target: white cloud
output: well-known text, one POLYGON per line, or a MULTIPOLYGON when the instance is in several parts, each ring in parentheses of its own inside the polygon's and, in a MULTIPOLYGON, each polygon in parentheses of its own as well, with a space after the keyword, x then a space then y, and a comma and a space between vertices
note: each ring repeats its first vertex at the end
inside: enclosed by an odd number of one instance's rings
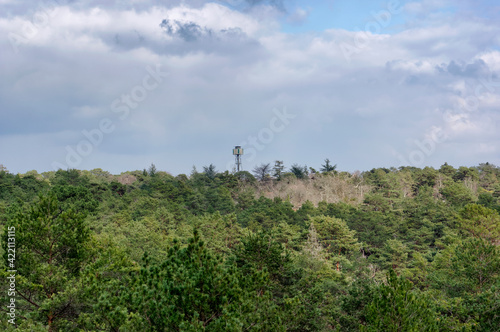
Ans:
MULTIPOLYGON (((25 166, 29 168, 50 169, 49 159, 63 161, 66 145, 75 145, 83 138, 80 131, 95 128, 104 116, 114 120, 117 129, 106 138, 85 167, 104 167, 98 163, 113 165, 106 159, 112 156, 136 166, 138 159, 161 158, 173 173, 189 171, 193 156, 203 149, 203 157, 210 155, 219 168, 225 167, 231 146, 242 142, 268 125, 274 108, 286 107, 297 117, 255 158, 255 163, 271 161, 275 158, 288 159, 288 163, 310 163, 330 156, 343 160, 344 167, 362 169, 383 164, 390 166, 398 164, 391 151, 412 151, 415 139, 430 138, 438 127, 449 137, 445 144, 450 150, 437 150, 443 157, 459 153, 458 143, 465 140, 476 141, 487 146, 480 151, 488 154, 490 141, 499 141, 498 133, 492 125, 499 118, 492 113, 500 106, 499 90, 486 90, 478 97, 479 105, 476 113, 467 112, 460 106, 473 92, 483 67, 498 73, 500 66, 500 52, 485 51, 484 44, 493 46, 500 29, 480 21, 470 21, 412 26, 396 34, 374 34, 336 29, 313 33, 289 34, 279 31, 280 10, 266 4, 241 12, 215 3, 166 7, 156 6, 121 10, 100 5, 87 8, 61 6, 49 12, 50 21, 38 27, 36 33, 14 53, 4 39, 1 43, 5 60, 1 64, 0 102, 3 118, 0 128, 0 147, 12 143, 12 135, 40 135, 50 143, 42 164, 25 166), (110 104, 141 83, 147 72, 146 67, 161 63, 170 74, 124 121, 111 111, 110 104), (348 62, 340 46, 343 42, 356 48, 348 62), (447 123, 436 109, 454 110, 447 123), (172 23, 171 33, 159 26, 164 19, 172 23), (57 144, 49 137, 66 132, 57 144), (195 38, 186 38, 189 31, 193 32, 195 38)), ((19 32, 31 21, 29 15, 0 17, 0 33, 19 32)), ((24 158, 8 149, 7 166, 24 164, 11 158, 24 158)), ((439 8, 439 2, 425 1, 426 8, 439 8)), ((32 142, 31 138, 19 140, 19 149, 32 142)), ((307 16, 301 8, 294 12, 303 19, 307 16)), ((120 164, 109 170, 116 172, 128 165, 120 164)), ((428 10, 414 7, 415 12, 428 10)))
POLYGON ((500 52, 498 51, 488 51, 490 52, 485 52, 477 55, 474 59, 480 59, 484 61, 489 67, 499 75, 500 75, 500 52))

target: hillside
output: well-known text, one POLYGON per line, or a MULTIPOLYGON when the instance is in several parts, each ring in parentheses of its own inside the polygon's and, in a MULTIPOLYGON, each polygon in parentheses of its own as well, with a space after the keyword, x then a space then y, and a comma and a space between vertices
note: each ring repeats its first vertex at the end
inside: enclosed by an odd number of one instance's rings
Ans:
POLYGON ((373 331, 496 331, 500 325, 500 251, 500 167, 485 163, 475 167, 455 167, 445 164, 438 169, 427 167, 380 168, 354 174, 336 171, 299 173, 285 172, 278 177, 253 175, 248 172, 219 172, 211 165, 198 172, 174 176, 151 165, 150 169, 113 175, 101 169, 82 171, 73 169, 41 173, 12 174, 2 167, 0 178, 1 273, 2 315, 0 328, 6 331, 373 331))

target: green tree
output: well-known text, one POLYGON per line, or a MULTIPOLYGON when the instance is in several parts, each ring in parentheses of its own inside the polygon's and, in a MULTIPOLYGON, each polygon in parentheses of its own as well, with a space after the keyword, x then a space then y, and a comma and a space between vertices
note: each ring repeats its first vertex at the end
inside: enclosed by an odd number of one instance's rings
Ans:
POLYGON ((239 171, 241 172, 236 172, 234 175, 239 181, 245 183, 252 184, 252 185, 256 183, 256 179, 255 178, 252 174, 247 171, 239 171))
POLYGON ((461 166, 453 176, 454 181, 463 181, 467 179, 475 180, 479 180, 479 175, 477 169, 470 167, 461 166))
POLYGON ((310 221, 318 233, 318 240, 327 251, 333 262, 335 262, 337 271, 340 271, 342 265, 348 264, 350 263, 348 258, 354 253, 358 252, 361 247, 361 245, 355 236, 356 232, 349 229, 346 223, 342 220, 337 218, 322 216, 314 216, 310 221))
POLYGON ((283 161, 276 160, 273 169, 273 175, 278 181, 281 180, 282 175, 285 168, 283 164, 283 161))
POLYGON ((496 245, 500 244, 500 216, 497 211, 488 208, 477 204, 467 204, 460 212, 460 219, 459 219, 461 228, 474 237, 480 237, 496 245))
POLYGON ((293 164, 290 169, 290 172, 295 175, 296 178, 299 179, 303 179, 307 177, 308 173, 308 171, 307 166, 300 166, 297 164, 293 164))
POLYGON ((156 176, 157 172, 157 169, 154 163, 152 163, 148 169, 147 174, 151 177, 152 177, 156 176))
POLYGON ((470 189, 469 189, 462 183, 455 182, 441 189, 440 192, 450 204, 460 207, 475 201, 473 194, 470 189))
POLYGON ((403 244, 400 240, 394 239, 388 239, 382 251, 382 256, 385 263, 385 268, 392 269, 398 272, 406 267, 408 256, 408 250, 407 246, 403 244))
POLYGON ((389 332, 432 331, 439 331, 440 326, 439 321, 431 301, 426 297, 413 291, 411 282, 402 277, 398 277, 394 271, 391 269, 387 276, 387 284, 382 284, 374 290, 374 298, 370 305, 366 306, 366 325, 361 327, 361 331, 385 331, 389 332))
POLYGON ((479 293, 498 282, 498 278, 500 274, 500 253, 497 246, 490 243, 480 238, 465 241, 462 245, 458 246, 455 255, 451 260, 451 266, 452 276, 457 281, 453 284, 462 291, 475 293, 479 293))
POLYGON ((203 167, 204 171, 204 173, 208 179, 213 180, 214 180, 217 174, 217 171, 215 165, 211 164, 209 166, 205 166, 203 167))
POLYGON ((447 176, 452 177, 455 175, 456 171, 456 169, 452 166, 448 165, 446 162, 440 167, 439 172, 447 176))
POLYGON ((262 287, 265 282, 265 274, 253 272, 246 276, 242 275, 230 261, 226 263, 218 256, 206 249, 196 230, 187 247, 182 248, 177 244, 170 248, 164 261, 155 262, 145 255, 143 268, 133 275, 132 281, 119 289, 118 301, 110 298, 110 294, 102 294, 98 300, 99 307, 105 316, 105 321, 112 322, 108 328, 115 330, 127 329, 127 324, 132 330, 151 331, 242 331, 248 329, 263 330, 270 327, 279 330, 279 325, 267 318, 272 311, 272 303, 268 301, 269 297, 262 287))
POLYGON ((73 208, 74 210, 86 213, 91 213, 95 212, 99 205, 99 203, 94 197, 91 191, 87 188, 81 185, 77 186, 63 185, 56 185, 51 188, 51 193, 53 193, 57 199, 62 208, 65 209, 73 208))
MULTIPOLYGON (((16 248, 16 256, 15 267, 17 271, 16 286, 18 309, 26 319, 34 319, 48 326, 49 331, 57 330, 68 324, 78 313, 79 304, 77 300, 78 289, 76 285, 81 268, 87 258, 87 252, 86 245, 90 238, 89 228, 84 220, 85 216, 75 212, 70 208, 63 210, 54 195, 42 196, 25 211, 18 207, 7 220, 7 227, 15 228, 16 248)), ((4 242, 7 238, 6 232, 3 237, 4 242)), ((7 259, 6 252, 3 257, 7 259)))
POLYGON ((327 159, 325 159, 325 163, 324 165, 320 165, 322 166, 320 170, 322 173, 326 173, 335 171, 337 166, 338 165, 332 165, 331 166, 330 161, 327 157, 327 159))

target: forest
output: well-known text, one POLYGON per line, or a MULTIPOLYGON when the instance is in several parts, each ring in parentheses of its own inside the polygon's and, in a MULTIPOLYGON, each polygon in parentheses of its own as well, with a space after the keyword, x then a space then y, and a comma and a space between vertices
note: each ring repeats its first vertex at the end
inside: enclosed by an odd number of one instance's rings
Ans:
POLYGON ((378 168, 362 172, 342 172, 327 159, 318 169, 294 164, 287 168, 282 161, 258 165, 251 171, 219 172, 213 164, 174 176, 151 165, 146 169, 114 175, 101 169, 85 170, 70 169, 38 173, 13 174, 0 166, 1 299, 0 330, 15 331, 500 331, 500 167, 487 163, 472 167, 461 166, 378 168))

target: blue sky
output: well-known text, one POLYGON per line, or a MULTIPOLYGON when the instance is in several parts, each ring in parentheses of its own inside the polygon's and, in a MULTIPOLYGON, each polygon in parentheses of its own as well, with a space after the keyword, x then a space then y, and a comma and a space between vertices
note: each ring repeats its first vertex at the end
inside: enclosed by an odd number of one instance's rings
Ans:
POLYGON ((494 1, 438 0, 410 1, 354 1, 252 0, 186 1, 158 0, 136 1, 72 0, 44 1, 36 8, 27 0, 0 0, 0 113, 0 163, 13 173, 23 173, 34 169, 40 172, 61 168, 104 169, 116 174, 124 171, 147 168, 151 163, 172 174, 189 173, 194 165, 199 169, 213 162, 220 171, 232 169, 234 163, 231 151, 236 144, 245 148, 243 167, 248 170, 259 164, 283 160, 287 168, 295 163, 318 168, 327 157, 342 170, 351 171, 404 165, 438 167, 444 163, 472 166, 486 161, 500 165, 500 23, 500 5, 494 1))
MULTIPOLYGON (((358 1, 318 1, 313 3, 310 1, 297 1, 290 9, 292 15, 297 9, 302 8, 308 15, 301 24, 291 22, 285 18, 282 21, 283 26, 282 31, 289 33, 314 32, 321 32, 328 29, 344 29, 350 31, 355 31, 364 30, 367 23, 371 21, 376 21, 377 14, 383 11, 388 11, 388 6, 389 2, 368 0, 360 0, 358 1)), ((402 13, 393 13, 389 12, 391 15, 390 19, 393 29, 387 29, 382 26, 381 33, 391 33, 395 26, 400 25, 404 20, 402 13)), ((397 1, 393 7, 398 8, 404 6, 403 1, 397 1)))

